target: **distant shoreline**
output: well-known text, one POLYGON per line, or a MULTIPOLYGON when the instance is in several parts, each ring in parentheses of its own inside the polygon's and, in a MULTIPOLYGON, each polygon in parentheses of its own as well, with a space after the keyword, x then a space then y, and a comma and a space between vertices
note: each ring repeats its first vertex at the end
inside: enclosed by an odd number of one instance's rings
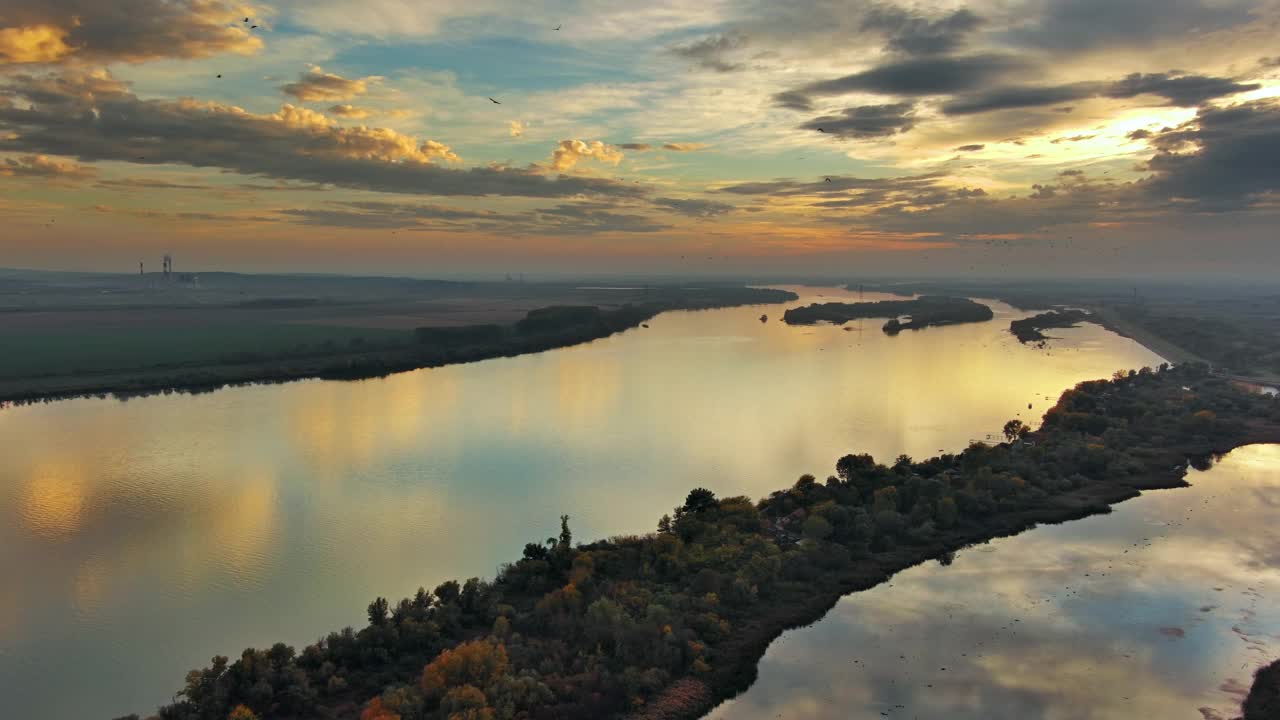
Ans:
POLYGON ((581 306, 595 310, 598 316, 579 322, 570 319, 555 326, 541 326, 524 331, 518 329, 531 318, 556 308, 536 309, 514 326, 474 325, 443 329, 446 335, 456 335, 458 340, 431 341, 369 351, 272 359, 257 362, 227 363, 178 367, 142 368, 118 372, 82 373, 0 381, 0 406, 91 397, 129 398, 176 392, 196 394, 234 386, 281 383, 309 379, 350 380, 372 379, 413 370, 535 353, 589 342, 640 326, 662 312, 718 309, 746 305, 774 304, 798 299, 794 292, 752 289, 721 298, 658 302, 607 310, 594 306, 581 306))

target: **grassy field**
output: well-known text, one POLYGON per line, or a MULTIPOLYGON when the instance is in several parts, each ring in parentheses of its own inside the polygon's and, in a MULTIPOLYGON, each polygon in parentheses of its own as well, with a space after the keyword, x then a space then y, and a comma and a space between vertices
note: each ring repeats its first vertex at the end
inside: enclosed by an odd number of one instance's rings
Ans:
POLYGON ((5 352, 0 353, 0 379, 105 372, 156 367, 171 367, 209 362, 224 363, 253 361, 283 354, 296 355, 328 353, 349 349, 410 343, 414 337, 410 331, 374 328, 278 323, 250 322, 206 325, 194 327, 121 327, 106 329, 81 328, 71 332, 63 330, 30 330, 5 333, 5 352))

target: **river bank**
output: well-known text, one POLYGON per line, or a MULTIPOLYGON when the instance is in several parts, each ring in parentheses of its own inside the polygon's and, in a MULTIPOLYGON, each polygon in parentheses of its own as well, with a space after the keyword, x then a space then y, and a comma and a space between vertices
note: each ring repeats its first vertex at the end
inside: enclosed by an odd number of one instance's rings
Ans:
POLYGON ((539 317, 565 308, 554 307, 530 310, 522 320, 510 325, 485 324, 422 329, 415 338, 388 346, 365 349, 361 346, 318 354, 287 354, 282 357, 258 357, 239 362, 151 367, 111 372, 88 372, 0 380, 0 403, 19 403, 93 396, 138 396, 169 392, 210 392, 227 386, 278 383, 311 378, 352 380, 381 377, 397 372, 534 353, 588 342, 640 326, 661 312, 680 310, 702 310, 759 304, 771 304, 797 299, 793 293, 773 289, 733 288, 698 293, 685 291, 668 299, 618 307, 575 306, 589 311, 585 314, 564 313, 550 322, 530 322, 539 317))

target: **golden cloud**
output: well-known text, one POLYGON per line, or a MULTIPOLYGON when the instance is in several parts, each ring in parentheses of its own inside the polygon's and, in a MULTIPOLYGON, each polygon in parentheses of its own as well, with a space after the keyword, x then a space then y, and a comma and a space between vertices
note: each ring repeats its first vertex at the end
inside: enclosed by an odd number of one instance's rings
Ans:
POLYGON ((0 162, 0 176, 19 177, 39 177, 66 180, 82 180, 94 175, 94 169, 74 162, 40 154, 22 156, 18 158, 7 158, 0 162))
POLYGON ((0 62, 17 64, 28 63, 47 63, 54 62, 71 53, 73 49, 65 43, 67 30, 50 25, 41 25, 0 29, 0 62))
POLYGON ((348 104, 339 104, 331 107, 328 110, 331 114, 348 119, 358 120, 367 118, 372 115, 372 111, 348 104))
POLYGON ((623 158, 623 154, 618 150, 598 140, 588 141, 568 139, 560 141, 553 152, 551 160, 551 168, 556 171, 564 171, 573 168, 579 160, 587 158, 595 159, 600 162, 616 166, 623 158))

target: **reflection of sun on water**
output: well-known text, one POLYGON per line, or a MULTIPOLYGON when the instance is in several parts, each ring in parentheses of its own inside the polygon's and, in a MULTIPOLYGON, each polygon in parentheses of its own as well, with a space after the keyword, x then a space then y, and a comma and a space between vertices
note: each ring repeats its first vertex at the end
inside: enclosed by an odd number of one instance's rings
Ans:
POLYGON ((23 524, 35 535, 50 538, 61 538, 75 533, 82 524, 85 504, 85 490, 83 476, 75 467, 44 466, 36 469, 27 485, 22 512, 23 524))
POLYGON ((200 553, 202 557, 219 559, 218 564, 231 574, 237 584, 244 585, 255 584, 263 577, 271 555, 271 545, 275 535, 277 499, 275 478, 268 472, 260 471, 253 474, 251 478, 218 508, 207 537, 210 546, 207 552, 200 553))

